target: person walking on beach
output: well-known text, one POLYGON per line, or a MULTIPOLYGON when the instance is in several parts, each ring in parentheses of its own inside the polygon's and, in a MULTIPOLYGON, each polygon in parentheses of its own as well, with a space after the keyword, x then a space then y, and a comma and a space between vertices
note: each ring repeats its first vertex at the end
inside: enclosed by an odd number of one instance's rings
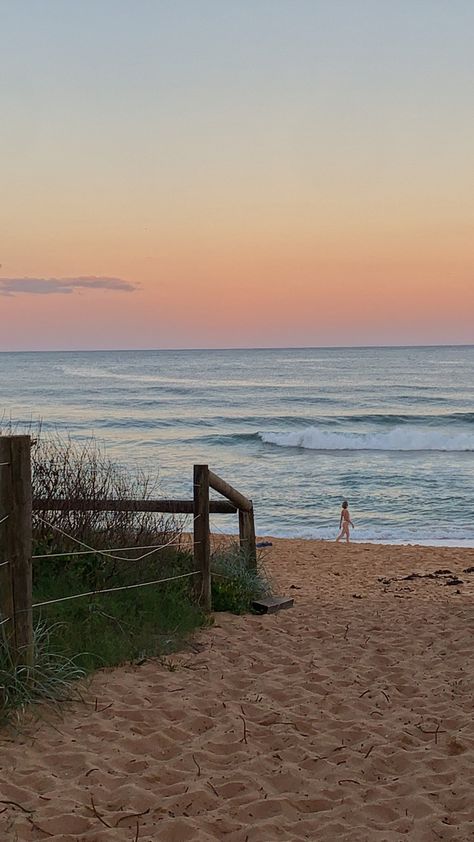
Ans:
POLYGON ((342 504, 342 508, 340 518, 340 532, 335 541, 338 542, 344 537, 346 538, 346 542, 350 541, 349 527, 354 528, 354 524, 350 518, 350 515, 348 507, 348 503, 345 499, 342 504))

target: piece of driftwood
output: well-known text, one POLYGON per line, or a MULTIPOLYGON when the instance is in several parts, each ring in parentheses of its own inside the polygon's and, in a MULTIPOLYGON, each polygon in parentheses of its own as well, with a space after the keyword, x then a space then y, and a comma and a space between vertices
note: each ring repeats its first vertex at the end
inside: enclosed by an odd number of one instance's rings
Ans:
POLYGON ((252 607, 259 613, 265 614, 268 613, 275 613, 280 610, 291 608, 294 603, 294 599, 289 597, 277 596, 273 596, 271 597, 266 597, 256 600, 252 603, 252 607))

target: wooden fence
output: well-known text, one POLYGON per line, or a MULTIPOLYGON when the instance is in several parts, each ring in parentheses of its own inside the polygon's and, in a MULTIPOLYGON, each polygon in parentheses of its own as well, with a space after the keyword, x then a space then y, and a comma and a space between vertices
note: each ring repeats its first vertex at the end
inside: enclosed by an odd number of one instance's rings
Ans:
POLYGON ((0 436, 0 626, 16 661, 20 663, 31 664, 33 660, 33 614, 32 587, 32 523, 34 510, 51 511, 154 512, 159 513, 193 514, 193 552, 196 569, 192 575, 196 575, 199 602, 205 611, 211 611, 210 529, 209 514, 239 513, 239 545, 244 549, 250 565, 256 566, 255 526, 252 502, 204 465, 194 465, 194 500, 134 500, 34 499, 32 495, 31 436, 0 436), (227 499, 217 500, 209 499, 210 488, 227 499))

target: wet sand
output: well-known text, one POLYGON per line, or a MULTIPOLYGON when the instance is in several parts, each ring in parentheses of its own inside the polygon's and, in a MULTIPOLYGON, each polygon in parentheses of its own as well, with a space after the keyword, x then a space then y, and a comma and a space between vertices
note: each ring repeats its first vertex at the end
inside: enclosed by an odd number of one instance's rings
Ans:
POLYGON ((294 597, 294 607, 274 615, 237 617, 218 613, 213 626, 200 632, 183 652, 165 659, 96 673, 85 690, 85 702, 71 705, 60 720, 50 715, 26 726, 18 736, 4 730, 0 760, 0 840, 8 842, 52 839, 56 842, 199 842, 272 842, 278 840, 397 842, 401 840, 466 842, 474 838, 474 767, 473 682, 474 574, 462 572, 474 564, 474 550, 325 543, 315 541, 271 539, 273 546, 265 550, 264 562, 280 593, 294 597), (446 573, 426 577, 438 570, 450 570, 462 583, 446 573), (423 576, 403 579, 413 572, 423 576))

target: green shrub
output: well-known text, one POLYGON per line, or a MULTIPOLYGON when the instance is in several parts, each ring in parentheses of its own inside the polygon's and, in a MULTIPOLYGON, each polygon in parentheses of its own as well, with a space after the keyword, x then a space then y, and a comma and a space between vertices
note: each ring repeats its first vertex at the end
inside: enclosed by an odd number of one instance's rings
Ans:
MULTIPOLYGON (((98 668, 168 653, 179 647, 187 635, 207 620, 197 603, 193 591, 194 577, 190 577, 126 590, 87 596, 43 606, 36 609, 47 622, 60 625, 60 632, 52 632, 51 641, 56 651, 70 657, 77 655, 77 662, 87 673, 98 668)), ((34 572, 33 601, 38 603, 104 588, 119 588, 187 573, 192 570, 192 555, 174 550, 140 562, 117 562, 100 556, 66 557, 63 561, 63 570, 58 572, 55 564, 50 571, 47 564, 48 559, 38 561, 40 565, 34 572)))
POLYGON ((253 601, 271 593, 271 586, 267 576, 261 565, 257 564, 256 568, 249 564, 248 557, 237 544, 215 552, 211 560, 212 582, 212 602, 214 611, 227 611, 238 614, 246 613, 251 610, 253 601))

